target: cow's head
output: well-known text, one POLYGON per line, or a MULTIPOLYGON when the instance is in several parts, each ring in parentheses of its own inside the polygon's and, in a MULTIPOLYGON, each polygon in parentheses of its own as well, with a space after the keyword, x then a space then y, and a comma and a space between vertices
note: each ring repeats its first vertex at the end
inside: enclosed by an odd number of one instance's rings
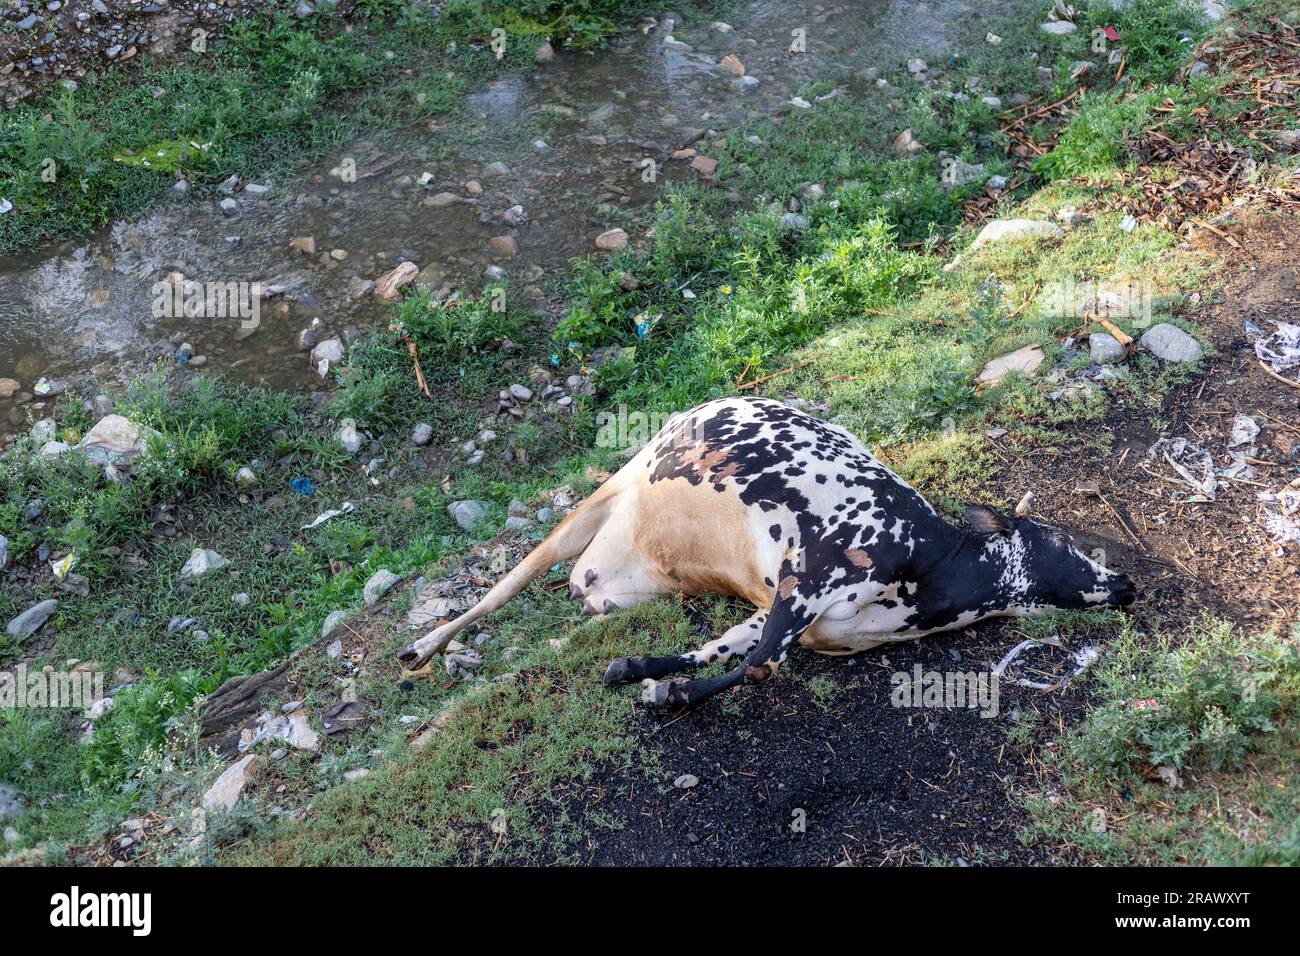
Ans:
POLYGON ((1067 532, 1031 519, 1030 512, 1033 494, 1025 495, 1010 518, 987 506, 976 505, 966 509, 966 521, 981 534, 1005 538, 1007 552, 1015 564, 1016 603, 1032 607, 1063 609, 1083 609, 1101 607, 1127 607, 1136 599, 1136 590, 1127 576, 1107 569, 1097 553, 1092 558, 1080 550, 1067 532))

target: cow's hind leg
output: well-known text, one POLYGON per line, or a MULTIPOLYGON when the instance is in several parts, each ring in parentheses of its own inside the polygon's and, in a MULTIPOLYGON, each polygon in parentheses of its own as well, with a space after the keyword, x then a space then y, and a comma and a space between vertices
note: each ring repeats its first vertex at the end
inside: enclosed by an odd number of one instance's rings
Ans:
POLYGON ((605 685, 661 677, 714 663, 726 663, 732 656, 748 654, 758 642, 768 615, 767 610, 760 610, 745 621, 731 628, 718 638, 703 645, 697 649, 681 655, 655 656, 643 656, 617 659, 608 666, 603 678, 605 685))
POLYGON ((760 640, 741 665, 719 676, 699 679, 658 682, 647 678, 642 695, 642 702, 659 707, 681 707, 698 702, 722 690, 744 683, 756 683, 775 676, 778 665, 784 661, 790 647, 815 620, 817 616, 805 603, 783 598, 774 605, 762 630, 760 640))

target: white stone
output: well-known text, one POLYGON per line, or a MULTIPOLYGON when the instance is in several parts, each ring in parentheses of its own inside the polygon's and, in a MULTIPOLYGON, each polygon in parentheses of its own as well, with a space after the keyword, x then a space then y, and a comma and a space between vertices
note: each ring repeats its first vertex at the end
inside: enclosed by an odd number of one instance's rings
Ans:
POLYGON ((251 754, 242 758, 226 770, 203 796, 202 803, 203 809, 210 812, 220 809, 229 810, 234 806, 246 785, 252 780, 257 762, 257 756, 251 754))

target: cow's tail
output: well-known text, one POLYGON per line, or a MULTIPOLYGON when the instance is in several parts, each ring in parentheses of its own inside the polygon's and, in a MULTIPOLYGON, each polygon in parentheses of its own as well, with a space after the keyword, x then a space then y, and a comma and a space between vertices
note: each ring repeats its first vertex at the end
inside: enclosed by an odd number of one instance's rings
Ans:
POLYGON ((589 497, 569 515, 509 573, 499 580, 481 600, 462 615, 430 632, 407 647, 398 657, 403 665, 413 670, 422 666, 435 654, 441 652, 455 635, 477 620, 505 605, 551 567, 580 555, 596 535, 609 516, 618 493, 615 479, 611 479, 589 497))

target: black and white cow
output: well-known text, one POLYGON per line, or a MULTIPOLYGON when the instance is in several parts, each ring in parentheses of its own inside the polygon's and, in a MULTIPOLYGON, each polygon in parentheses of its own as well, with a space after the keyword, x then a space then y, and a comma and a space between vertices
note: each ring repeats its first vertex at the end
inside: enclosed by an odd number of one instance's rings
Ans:
POLYGON ((697 650, 674 656, 621 658, 608 665, 605 683, 642 680, 644 701, 658 706, 684 706, 731 686, 771 678, 796 639, 820 653, 844 654, 968 625, 989 617, 1035 615, 1057 610, 1130 605, 1136 594, 1128 579, 1081 554, 1064 533, 1028 517, 1028 495, 1010 519, 986 506, 971 506, 965 514, 970 530, 947 523, 922 496, 885 467, 849 432, 774 400, 726 397, 676 416, 624 467, 568 517, 472 609, 413 643, 400 656, 407 667, 419 667, 467 625, 502 606, 555 563, 576 558, 570 595, 583 601, 586 613, 603 614, 670 592, 726 594, 744 598, 757 608, 751 617, 697 650), (739 657, 743 663, 718 677, 661 682, 667 675, 739 657))

